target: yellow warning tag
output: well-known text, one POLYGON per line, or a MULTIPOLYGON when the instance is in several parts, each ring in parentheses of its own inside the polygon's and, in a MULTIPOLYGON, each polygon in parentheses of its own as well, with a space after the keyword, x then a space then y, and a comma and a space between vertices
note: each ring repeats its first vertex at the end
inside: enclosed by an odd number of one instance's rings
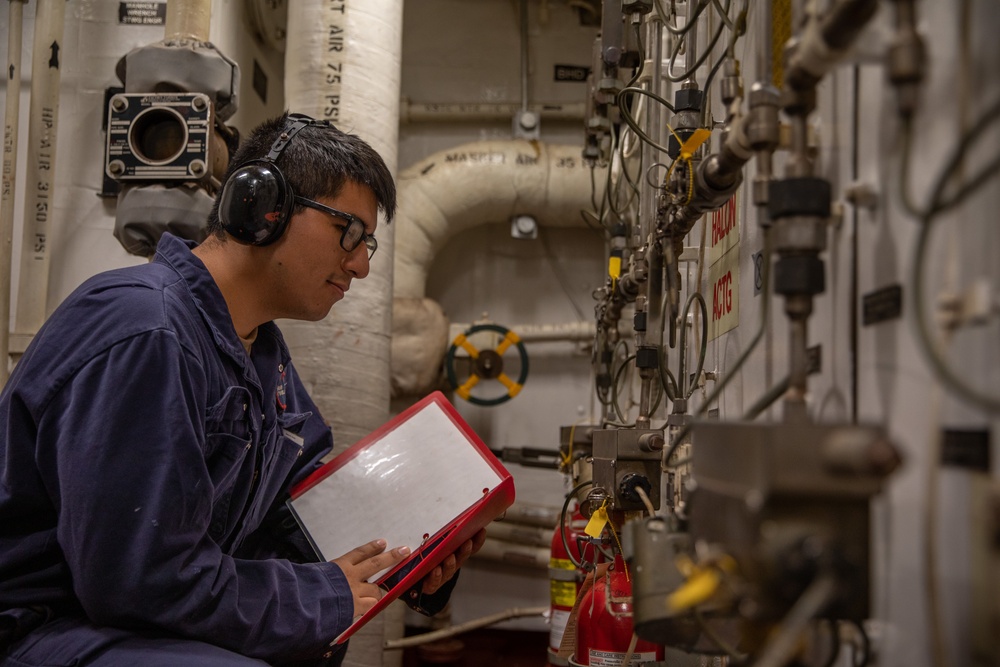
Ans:
POLYGON ((593 538, 598 538, 602 535, 603 530, 609 519, 604 504, 592 514, 592 515, 585 529, 586 534, 593 538))
POLYGON ((621 257, 612 256, 609 258, 608 273, 609 276, 616 279, 620 277, 621 271, 621 257))
POLYGON ((686 160, 691 158, 696 150, 711 136, 711 132, 704 128, 700 128, 693 132, 683 144, 680 149, 681 158, 686 160))

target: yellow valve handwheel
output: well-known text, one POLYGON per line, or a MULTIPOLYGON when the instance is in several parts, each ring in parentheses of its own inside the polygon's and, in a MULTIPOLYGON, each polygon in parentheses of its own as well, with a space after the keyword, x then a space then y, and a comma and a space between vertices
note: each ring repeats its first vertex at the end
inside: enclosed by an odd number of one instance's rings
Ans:
POLYGON ((528 371, 528 356, 522 341, 515 333, 502 326, 490 324, 484 324, 473 326, 457 336, 448 350, 445 361, 448 380, 452 387, 461 398, 478 405, 491 406, 505 402, 516 396, 522 390, 528 371), (498 381, 507 389, 507 393, 496 398, 486 399, 470 395, 472 389, 483 379, 498 381), (492 331, 504 337, 494 349, 480 351, 467 339, 480 331, 492 331), (520 360, 520 372, 516 382, 503 372, 503 355, 512 345, 517 349, 520 360), (472 370, 467 380, 460 383, 455 370, 455 355, 459 348, 465 351, 472 361, 472 370))

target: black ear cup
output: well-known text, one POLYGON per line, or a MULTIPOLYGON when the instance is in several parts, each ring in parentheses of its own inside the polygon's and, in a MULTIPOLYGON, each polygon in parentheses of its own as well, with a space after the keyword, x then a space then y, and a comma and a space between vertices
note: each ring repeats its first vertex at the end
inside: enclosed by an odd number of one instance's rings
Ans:
POLYGON ((240 242, 252 245, 267 245, 277 240, 285 230, 295 198, 281 172, 273 162, 261 161, 242 166, 231 175, 222 192, 218 212, 220 221, 227 232, 240 242))
POLYGON ((298 132, 312 124, 328 124, 300 114, 289 114, 286 126, 272 145, 267 157, 241 166, 233 172, 223 187, 219 202, 218 215, 223 228, 238 241, 246 244, 262 246, 272 243, 280 237, 287 226, 294 203, 294 192, 275 162, 298 132))

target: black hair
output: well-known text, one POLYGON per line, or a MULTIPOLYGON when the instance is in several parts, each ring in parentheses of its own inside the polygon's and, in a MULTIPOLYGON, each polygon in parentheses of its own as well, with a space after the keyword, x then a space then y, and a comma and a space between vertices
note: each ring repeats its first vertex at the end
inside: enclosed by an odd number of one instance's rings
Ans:
MULTIPOLYGON (((392 221, 396 208, 396 188, 392 176, 380 155, 367 143, 356 135, 343 132, 330 123, 316 122, 298 132, 275 161, 294 194, 307 198, 336 197, 348 181, 369 187, 375 196, 378 207, 384 214, 387 223, 392 221)), ((266 120, 251 131, 233 155, 223 181, 223 185, 242 166, 266 157, 280 134, 288 127, 288 111, 279 116, 266 120)), ((206 233, 224 239, 226 234, 218 215, 221 189, 206 223, 206 233)))

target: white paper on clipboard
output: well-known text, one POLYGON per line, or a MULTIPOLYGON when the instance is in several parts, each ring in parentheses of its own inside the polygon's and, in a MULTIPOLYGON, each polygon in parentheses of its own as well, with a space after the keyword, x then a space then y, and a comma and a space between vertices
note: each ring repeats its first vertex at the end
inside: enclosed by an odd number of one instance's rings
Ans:
MULTIPOLYGON (((405 545, 415 550, 500 483, 502 479, 437 402, 430 402, 422 409, 359 451, 322 481, 289 502, 300 522, 325 561, 334 559, 361 545, 378 538, 387 540, 387 550, 405 545)), ((388 570, 384 570, 369 579, 377 582, 388 570)))

